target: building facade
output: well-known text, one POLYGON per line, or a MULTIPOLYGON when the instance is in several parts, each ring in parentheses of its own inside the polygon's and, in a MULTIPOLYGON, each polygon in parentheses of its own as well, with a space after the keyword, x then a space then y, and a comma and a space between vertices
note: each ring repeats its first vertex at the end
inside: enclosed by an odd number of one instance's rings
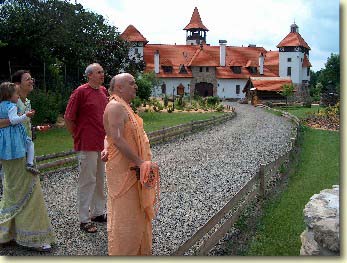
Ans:
POLYGON ((244 89, 251 78, 257 78, 258 81, 262 81, 263 91, 266 90, 268 80, 269 90, 274 91, 271 85, 274 78, 288 84, 288 77, 295 86, 298 95, 307 93, 307 89, 310 78, 309 74, 311 65, 309 61, 309 52, 310 48, 298 32, 298 27, 295 23, 291 25, 289 34, 277 45, 278 51, 268 51, 253 44, 246 47, 227 46, 227 41, 219 40, 219 46, 212 46, 207 43, 207 36, 208 28, 203 24, 197 8, 195 7, 190 21, 184 29, 186 33, 186 45, 149 44, 146 38, 132 25, 128 26, 120 36, 131 43, 132 47, 129 52, 129 57, 138 54, 139 59, 143 59, 146 65, 144 72, 154 72, 162 84, 153 90, 153 96, 173 95, 192 95, 197 94, 204 97, 209 96, 217 96, 222 99, 241 99, 245 97, 244 89))

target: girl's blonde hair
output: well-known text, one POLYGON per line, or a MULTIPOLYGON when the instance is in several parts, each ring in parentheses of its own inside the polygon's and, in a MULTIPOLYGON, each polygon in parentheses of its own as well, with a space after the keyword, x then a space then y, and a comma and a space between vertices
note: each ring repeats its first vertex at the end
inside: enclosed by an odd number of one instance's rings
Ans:
POLYGON ((0 102, 3 101, 10 100, 13 95, 15 92, 16 91, 15 84, 11 82, 2 82, 0 86, 0 102))

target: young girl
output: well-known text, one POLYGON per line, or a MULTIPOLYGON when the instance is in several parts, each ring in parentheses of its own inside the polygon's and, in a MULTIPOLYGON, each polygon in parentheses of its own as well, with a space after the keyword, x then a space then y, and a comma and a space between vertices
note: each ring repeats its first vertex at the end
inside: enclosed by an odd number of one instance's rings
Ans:
POLYGON ((19 98, 18 87, 13 83, 5 82, 0 85, 0 119, 4 119, 9 118, 11 125, 0 129, 0 160, 10 160, 24 157, 27 153, 27 170, 34 174, 38 174, 40 172, 34 168, 34 149, 32 140, 27 136, 25 129, 21 122, 23 122, 34 115, 36 111, 32 110, 21 116, 18 116, 17 112, 18 110, 16 104, 19 98))

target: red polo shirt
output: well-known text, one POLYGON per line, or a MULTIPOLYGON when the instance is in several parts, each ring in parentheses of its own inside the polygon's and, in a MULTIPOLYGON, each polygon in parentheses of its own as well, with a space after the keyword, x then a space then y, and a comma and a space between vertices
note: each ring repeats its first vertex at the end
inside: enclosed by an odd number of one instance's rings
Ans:
POLYGON ((105 131, 103 125, 103 116, 104 110, 108 102, 107 96, 108 96, 106 88, 102 86, 98 89, 93 89, 88 83, 78 87, 78 88, 74 90, 70 97, 65 113, 64 118, 75 122, 76 126, 74 133, 74 147, 75 151, 102 151, 104 147, 104 143, 105 131))

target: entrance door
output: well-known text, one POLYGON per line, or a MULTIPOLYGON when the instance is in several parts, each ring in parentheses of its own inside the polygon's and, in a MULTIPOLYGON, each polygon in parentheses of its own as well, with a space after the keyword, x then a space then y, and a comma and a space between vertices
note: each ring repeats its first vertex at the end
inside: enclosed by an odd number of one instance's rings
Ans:
POLYGON ((196 94, 203 97, 212 96, 213 96, 213 84, 205 82, 200 82, 195 85, 195 94, 196 94))

